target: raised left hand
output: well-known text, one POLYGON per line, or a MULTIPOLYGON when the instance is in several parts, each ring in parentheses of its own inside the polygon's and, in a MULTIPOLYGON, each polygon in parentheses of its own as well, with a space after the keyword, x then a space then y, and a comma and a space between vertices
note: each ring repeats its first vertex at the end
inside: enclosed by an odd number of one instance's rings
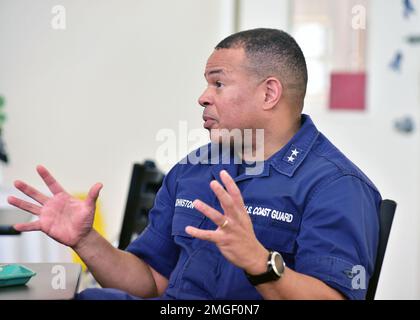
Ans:
POLYGON ((226 187, 226 191, 221 184, 215 180, 210 183, 210 187, 218 199, 225 214, 223 214, 198 199, 194 201, 194 207, 215 223, 219 227, 215 230, 204 230, 189 226, 186 227, 186 232, 196 238, 213 242, 219 249, 226 259, 238 267, 243 269, 250 274, 259 274, 266 271, 267 265, 268 250, 263 247, 256 237, 250 217, 245 208, 241 192, 232 178, 224 169, 220 174, 221 180, 226 187))

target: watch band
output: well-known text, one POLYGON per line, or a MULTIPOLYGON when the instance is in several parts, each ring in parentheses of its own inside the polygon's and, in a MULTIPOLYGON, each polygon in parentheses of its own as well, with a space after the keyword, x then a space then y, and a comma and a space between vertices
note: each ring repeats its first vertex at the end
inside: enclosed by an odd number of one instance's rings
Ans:
POLYGON ((267 265, 267 271, 264 273, 257 275, 251 275, 245 272, 247 278, 253 286, 259 285, 260 284, 277 280, 281 278, 284 272, 285 266, 285 265, 284 261, 282 257, 278 252, 274 251, 270 251, 268 258, 267 265), (278 270, 275 264, 275 260, 278 256, 281 260, 281 266, 282 266, 280 270, 278 270))

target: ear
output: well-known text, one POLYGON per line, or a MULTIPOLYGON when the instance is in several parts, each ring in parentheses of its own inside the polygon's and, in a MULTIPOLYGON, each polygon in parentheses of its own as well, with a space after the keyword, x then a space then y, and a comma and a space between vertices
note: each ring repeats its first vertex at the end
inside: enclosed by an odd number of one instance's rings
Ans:
POLYGON ((270 77, 265 80, 264 84, 265 93, 265 97, 263 109, 265 110, 269 110, 275 107, 281 99, 283 91, 283 87, 281 83, 277 78, 273 77, 270 77))

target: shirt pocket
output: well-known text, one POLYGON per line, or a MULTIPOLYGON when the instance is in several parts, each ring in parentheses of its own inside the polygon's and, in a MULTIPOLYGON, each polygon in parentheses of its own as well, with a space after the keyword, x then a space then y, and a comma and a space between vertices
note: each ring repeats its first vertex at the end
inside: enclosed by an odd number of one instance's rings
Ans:
POLYGON ((186 233, 185 229, 188 225, 196 228, 200 228, 205 218, 206 217, 195 209, 175 208, 172 224, 172 235, 176 242, 190 240, 190 241, 194 238, 187 233, 186 233))
POLYGON ((278 253, 292 254, 296 252, 296 239, 298 234, 298 230, 291 225, 286 224, 277 222, 270 219, 259 219, 262 217, 251 217, 254 226, 254 230, 258 240, 262 243, 265 248, 272 250, 280 252, 278 253))

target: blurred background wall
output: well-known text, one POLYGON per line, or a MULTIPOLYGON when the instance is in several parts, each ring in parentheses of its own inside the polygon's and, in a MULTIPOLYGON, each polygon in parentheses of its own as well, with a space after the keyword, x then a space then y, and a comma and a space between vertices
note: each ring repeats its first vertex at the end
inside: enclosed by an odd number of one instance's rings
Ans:
MULTIPOLYGON (((202 128, 201 108, 196 101, 205 84, 203 76, 206 59, 217 41, 231 32, 225 21, 223 1, 106 1, 10 1, 0 0, 0 90, 5 99, 5 112, 7 116, 3 135, 11 162, 2 169, 3 184, 10 187, 15 179, 22 179, 39 188, 45 189, 35 170, 36 164, 44 164, 70 193, 84 193, 97 181, 105 185, 100 200, 109 239, 114 241, 118 235, 127 194, 132 163, 148 158, 155 159, 157 148, 163 142, 155 139, 159 129, 167 128, 178 132, 179 121, 185 121, 190 128, 202 128), (58 4, 65 8, 67 29, 53 29, 51 23, 56 15, 51 9, 58 4)), ((172 163, 157 163, 166 172, 179 158, 175 158, 172 163)))
MULTIPOLYGON (((302 46, 308 61, 310 80, 305 112, 311 114, 320 129, 360 167, 377 185, 384 197, 397 200, 398 208, 378 291, 378 298, 420 298, 419 192, 420 187, 419 158, 418 111, 420 107, 420 45, 408 40, 420 34, 420 0, 411 3, 419 9, 415 15, 403 7, 403 1, 355 0, 330 1, 324 0, 148 0, 100 1, 64 0, 60 1, 0 0, 0 93, 5 99, 4 113, 8 116, 1 133, 11 162, 1 168, 1 185, 9 193, 14 179, 21 179, 45 191, 35 169, 36 164, 44 164, 70 193, 85 193, 97 180, 104 184, 100 202, 107 238, 114 243, 118 236, 127 195, 132 163, 154 158, 162 170, 166 171, 189 150, 198 144, 196 140, 183 145, 182 129, 197 129, 202 127, 201 108, 196 101, 205 86, 203 75, 205 63, 214 46, 223 38, 234 31, 256 27, 275 27, 291 32, 302 46), (341 85, 333 75, 344 75, 344 79, 355 74, 364 78, 365 104, 355 108, 330 105, 332 85, 341 85), (177 151, 174 157, 156 158, 161 142, 157 137, 161 129, 172 129, 176 134, 177 151), (54 29, 51 24, 56 14, 51 10, 58 4, 66 10, 66 29, 54 29)), ((25 234, 18 238, 0 237, 0 259, 15 259, 36 261, 71 259, 68 250, 41 235, 25 234), (37 245, 28 246, 26 240, 37 245)), ((202 130, 201 140, 206 142, 207 134, 202 130)))

